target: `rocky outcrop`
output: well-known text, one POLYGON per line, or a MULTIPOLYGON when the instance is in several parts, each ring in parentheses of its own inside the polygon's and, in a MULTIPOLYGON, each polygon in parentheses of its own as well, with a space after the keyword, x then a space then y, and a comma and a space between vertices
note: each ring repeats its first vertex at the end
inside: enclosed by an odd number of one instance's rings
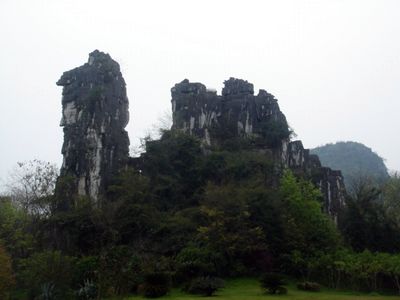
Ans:
POLYGON ((89 61, 82 66, 66 72, 62 75, 56 84, 63 87, 62 98, 62 118, 61 123, 64 133, 64 143, 62 148, 63 160, 60 176, 70 176, 74 178, 75 193, 82 196, 89 196, 95 203, 99 203, 101 196, 110 180, 127 162, 129 154, 129 139, 127 133, 124 129, 129 121, 128 100, 126 93, 126 85, 121 73, 119 65, 107 54, 96 50, 89 54, 89 61))
POLYGON ((187 133, 192 134, 200 138, 205 146, 217 145, 227 139, 234 137, 250 137, 258 139, 258 142, 265 142, 270 145, 289 137, 288 125, 285 116, 280 110, 276 98, 264 90, 260 90, 258 95, 254 95, 254 86, 246 81, 238 79, 231 78, 225 82, 225 86, 222 91, 222 96, 217 95, 215 91, 209 91, 202 83, 190 83, 187 79, 176 85, 171 89, 172 95, 173 128, 182 130, 187 133), (278 131, 279 141, 274 140, 268 138, 269 132, 274 131, 278 131))
POLYGON ((223 95, 217 95, 216 91, 208 90, 202 83, 192 83, 185 79, 171 89, 172 99, 173 123, 172 128, 198 137, 206 150, 221 146, 225 140, 239 138, 249 141, 253 148, 268 153, 272 153, 274 160, 280 169, 290 168, 296 173, 311 179, 321 190, 324 200, 324 209, 335 221, 345 202, 345 188, 340 171, 334 171, 328 168, 322 167, 318 157, 310 154, 308 149, 304 149, 301 141, 290 141, 291 132, 287 123, 285 115, 281 111, 275 97, 264 90, 260 90, 257 95, 254 95, 254 86, 246 81, 239 79, 231 78, 224 82, 223 95))
POLYGON ((331 216, 336 223, 337 223, 341 211, 345 204, 346 191, 343 177, 341 171, 337 170, 333 170, 327 167, 323 167, 318 156, 310 153, 310 149, 304 149, 303 145, 301 141, 292 141, 294 142, 283 141, 282 162, 283 166, 290 168, 297 174, 311 180, 320 190, 322 194, 324 202, 323 208, 325 212, 331 216))

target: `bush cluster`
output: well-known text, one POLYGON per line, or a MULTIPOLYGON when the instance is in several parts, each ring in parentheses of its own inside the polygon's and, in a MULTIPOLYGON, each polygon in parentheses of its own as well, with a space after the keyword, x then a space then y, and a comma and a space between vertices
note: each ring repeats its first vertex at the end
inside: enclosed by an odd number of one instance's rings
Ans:
POLYGON ((148 298, 156 298, 161 297, 165 295, 169 292, 171 285, 171 279, 170 275, 164 272, 151 272, 144 275, 144 281, 140 289, 144 296, 148 298))
POLYGON ((189 285, 187 292, 188 292, 192 294, 197 294, 209 297, 213 295, 216 291, 224 287, 224 282, 222 279, 214 277, 208 276, 202 276, 204 277, 199 277, 192 280, 189 285))
POLYGON ((270 294, 285 294, 287 293, 287 289, 283 286, 285 283, 284 278, 281 274, 275 273, 266 273, 261 277, 260 282, 262 289, 266 292, 270 294))
POLYGON ((317 292, 320 291, 321 288, 319 284, 315 282, 305 281, 306 282, 301 282, 297 284, 297 288, 300 290, 309 291, 317 292))

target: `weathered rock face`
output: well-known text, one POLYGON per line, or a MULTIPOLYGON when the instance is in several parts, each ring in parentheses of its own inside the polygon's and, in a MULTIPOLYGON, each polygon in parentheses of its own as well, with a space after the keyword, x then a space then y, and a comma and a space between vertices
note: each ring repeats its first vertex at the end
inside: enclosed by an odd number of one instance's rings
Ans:
POLYGON ((294 171, 295 173, 312 180, 315 185, 319 187, 324 199, 324 204, 323 208, 325 212, 331 216, 336 223, 338 222, 338 218, 341 211, 345 204, 346 191, 343 178, 341 171, 331 169, 327 167, 323 167, 320 162, 319 157, 310 153, 309 149, 304 149, 301 141, 292 141, 294 142, 282 141, 282 162, 284 167, 288 167, 294 171))
POLYGON ((94 202, 98 202, 110 179, 127 164, 129 153, 129 139, 127 133, 124 129, 129 121, 128 100, 126 93, 126 85, 121 73, 119 65, 107 54, 96 50, 89 54, 89 61, 82 66, 64 73, 56 84, 63 87, 62 98, 62 118, 60 126, 64 127, 64 143, 62 148, 63 160, 60 176, 70 175, 75 179, 75 191, 78 195, 89 196, 94 202))
POLYGON ((285 115, 281 112, 276 99, 264 90, 260 90, 258 94, 254 96, 254 88, 252 84, 240 79, 231 78, 225 82, 221 97, 214 91, 209 91, 202 83, 191 83, 186 79, 171 89, 172 99, 173 123, 172 128, 196 136, 201 139, 203 146, 207 148, 220 145, 225 139, 236 138, 245 138, 253 141, 253 148, 272 153, 277 164, 282 168, 291 168, 294 172, 312 179, 315 184, 319 186, 324 197, 324 210, 336 220, 345 200, 345 189, 341 173, 321 166, 318 156, 308 154, 309 150, 304 148, 301 141, 290 141, 290 132, 285 115))
POLYGON ((197 136, 203 141, 203 144, 208 146, 220 143, 222 140, 233 137, 262 137, 266 132, 265 128, 272 127, 281 127, 288 132, 283 132, 282 138, 289 137, 288 125, 285 117, 279 108, 277 101, 274 96, 261 89, 258 95, 254 95, 254 89, 253 85, 243 80, 231 78, 226 82, 221 96, 217 95, 215 91, 208 91, 205 86, 200 83, 190 83, 187 79, 176 85, 171 89, 172 95, 173 128, 182 130, 187 133, 197 136))

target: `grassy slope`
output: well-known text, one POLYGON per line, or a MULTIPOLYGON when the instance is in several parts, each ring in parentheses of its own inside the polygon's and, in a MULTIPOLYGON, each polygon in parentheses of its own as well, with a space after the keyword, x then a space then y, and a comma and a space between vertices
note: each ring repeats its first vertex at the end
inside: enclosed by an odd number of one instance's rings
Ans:
MULTIPOLYGON (((266 295, 262 293, 256 280, 252 279, 236 279, 227 281, 226 288, 217 293, 218 294, 211 299, 218 300, 230 300, 273 299, 311 300, 325 300, 329 299, 338 300, 351 300, 355 299, 360 300, 381 300, 379 299, 389 300, 400 299, 398 296, 384 296, 363 294, 359 294, 352 292, 340 292, 326 289, 320 292, 315 293, 299 291, 293 286, 288 286, 288 295, 266 295)), ((198 300, 208 298, 199 296, 188 295, 177 290, 173 290, 170 295, 169 295, 160 299, 181 300, 198 300)), ((139 299, 142 297, 130 297, 131 300, 139 299)))

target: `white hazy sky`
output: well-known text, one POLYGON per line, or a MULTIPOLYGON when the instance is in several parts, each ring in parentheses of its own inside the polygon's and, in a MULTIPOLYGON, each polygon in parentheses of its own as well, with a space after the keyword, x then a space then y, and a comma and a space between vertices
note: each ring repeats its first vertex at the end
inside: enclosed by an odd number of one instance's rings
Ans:
POLYGON ((0 0, 0 142, 0 179, 6 180, 7 174, 17 162, 36 158, 61 164, 62 128, 58 126, 61 118, 61 88, 54 85, 62 73, 86 62, 90 51, 97 49, 106 52, 119 62, 127 84, 131 118, 127 128, 132 144, 136 144, 164 112, 170 110, 170 88, 185 78, 221 90, 223 81, 232 76, 244 79, 254 83, 256 90, 263 88, 275 95, 289 122, 305 146, 309 148, 330 142, 352 140, 364 143, 385 158, 389 169, 400 170, 400 118, 400 1, 378 0, 314 0, 237 1, 231 0, 196 1, 184 0, 136 1, 64 0, 32 1, 0 0))

